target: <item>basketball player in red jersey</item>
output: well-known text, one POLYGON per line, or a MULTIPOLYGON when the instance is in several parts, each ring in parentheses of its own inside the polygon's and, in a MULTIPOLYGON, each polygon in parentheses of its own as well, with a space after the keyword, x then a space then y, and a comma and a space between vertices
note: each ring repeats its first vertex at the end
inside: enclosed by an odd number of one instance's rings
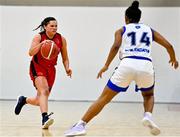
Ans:
POLYGON ((17 104, 15 108, 15 114, 18 115, 21 111, 22 107, 26 104, 32 104, 30 105, 40 106, 40 108, 42 115, 42 127, 43 129, 47 129, 50 125, 52 125, 54 121, 53 119, 49 117, 52 113, 51 112, 48 116, 48 98, 55 80, 56 71, 55 66, 57 63, 58 56, 52 60, 48 60, 42 57, 41 52, 40 54, 40 49, 44 42, 51 40, 55 42, 58 47, 61 54, 64 67, 66 71, 67 75, 71 77, 72 73, 72 71, 69 66, 69 61, 68 57, 66 41, 64 37, 60 35, 62 34, 57 33, 57 22, 55 18, 53 17, 46 17, 41 23, 35 30, 39 29, 40 27, 41 31, 39 34, 35 35, 32 41, 31 46, 29 50, 29 55, 33 57, 32 58, 30 65, 30 76, 32 80, 37 91, 37 93, 36 97, 30 98, 28 98, 23 96, 19 96, 17 104))

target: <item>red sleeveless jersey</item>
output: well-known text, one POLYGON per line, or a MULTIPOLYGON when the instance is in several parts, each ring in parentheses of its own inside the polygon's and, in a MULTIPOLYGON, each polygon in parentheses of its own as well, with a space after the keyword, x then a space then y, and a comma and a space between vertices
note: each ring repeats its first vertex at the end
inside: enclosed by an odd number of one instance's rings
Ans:
MULTIPOLYGON (((42 57, 44 56, 42 56, 40 51, 35 55, 34 55, 32 60, 36 62, 38 64, 43 66, 44 67, 51 67, 56 65, 57 63, 58 56, 55 58, 51 60, 49 60, 42 57)), ((62 38, 60 34, 58 33, 56 33, 52 39, 49 39, 45 32, 42 32, 40 33, 41 37, 41 42, 45 40, 51 40, 55 42, 59 49, 59 51, 60 51, 63 45, 62 44, 62 38)))

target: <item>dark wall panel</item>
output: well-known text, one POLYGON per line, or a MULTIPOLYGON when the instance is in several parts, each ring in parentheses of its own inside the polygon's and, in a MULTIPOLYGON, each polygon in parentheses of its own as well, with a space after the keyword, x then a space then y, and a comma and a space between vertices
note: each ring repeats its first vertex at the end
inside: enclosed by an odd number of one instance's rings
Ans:
MULTIPOLYGON (((126 7, 130 5, 130 3, 134 0, 0 0, 0 5, 5 5, 9 6, 13 5, 20 6, 85 6, 102 7, 126 7)), ((180 5, 180 0, 139 0, 140 2, 140 6, 147 7, 179 7, 180 5)))

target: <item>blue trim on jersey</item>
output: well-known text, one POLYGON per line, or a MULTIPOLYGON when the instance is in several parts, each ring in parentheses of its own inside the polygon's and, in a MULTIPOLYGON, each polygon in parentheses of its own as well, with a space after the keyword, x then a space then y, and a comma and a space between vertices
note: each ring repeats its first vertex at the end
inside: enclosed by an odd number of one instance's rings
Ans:
POLYGON ((154 42, 154 31, 151 27, 152 35, 152 39, 154 42))
POLYGON ((124 33, 125 33, 126 29, 125 25, 124 27, 123 25, 123 32, 121 34, 122 37, 124 33))
POLYGON ((145 88, 138 88, 137 84, 135 87, 135 91, 138 92, 139 89, 140 91, 145 92, 151 90, 153 87, 154 89, 154 83, 151 87, 145 88))
POLYGON ((107 86, 111 89, 116 92, 126 92, 126 90, 127 90, 129 86, 124 88, 125 87, 119 87, 111 82, 111 80, 109 80, 107 84, 107 86))
POLYGON ((139 59, 143 60, 147 60, 152 62, 152 60, 146 57, 136 56, 126 56, 128 57, 124 57, 121 59, 126 58, 139 59))

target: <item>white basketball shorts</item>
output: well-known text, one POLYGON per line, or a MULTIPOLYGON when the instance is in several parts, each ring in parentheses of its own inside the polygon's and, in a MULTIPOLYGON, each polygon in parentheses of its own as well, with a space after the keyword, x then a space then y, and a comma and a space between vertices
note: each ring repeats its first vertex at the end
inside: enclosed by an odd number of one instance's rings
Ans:
POLYGON ((134 81, 135 81, 136 85, 136 91, 140 90, 143 91, 147 91, 153 88, 154 86, 154 71, 153 66, 151 61, 146 60, 127 58, 123 58, 125 59, 122 59, 119 65, 112 75, 107 84, 108 87, 113 90, 117 92, 125 92, 128 88, 131 82, 134 81))

